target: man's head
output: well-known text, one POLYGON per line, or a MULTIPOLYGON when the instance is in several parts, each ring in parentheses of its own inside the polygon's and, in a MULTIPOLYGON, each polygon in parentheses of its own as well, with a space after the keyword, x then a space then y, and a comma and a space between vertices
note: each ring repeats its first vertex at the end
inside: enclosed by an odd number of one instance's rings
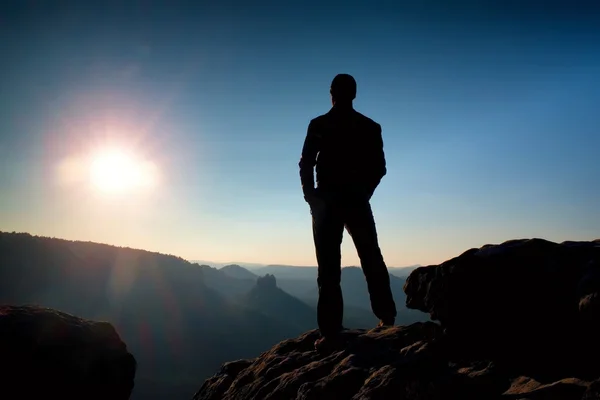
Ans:
POLYGON ((355 79, 351 75, 347 74, 337 74, 331 83, 330 92, 333 104, 338 103, 350 103, 356 98, 357 87, 355 79))

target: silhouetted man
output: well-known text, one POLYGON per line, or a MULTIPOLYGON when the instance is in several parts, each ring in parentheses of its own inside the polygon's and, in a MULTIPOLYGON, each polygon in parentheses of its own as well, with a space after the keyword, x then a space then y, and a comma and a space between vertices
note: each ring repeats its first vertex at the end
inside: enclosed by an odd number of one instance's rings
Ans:
POLYGON ((344 226, 353 239, 369 289, 372 310, 380 321, 379 326, 394 325, 396 309, 390 287, 389 275, 379 247, 374 219, 370 204, 371 197, 386 172, 386 165, 380 124, 354 110, 353 101, 356 96, 356 82, 352 76, 340 73, 332 81, 330 91, 333 106, 328 113, 313 119, 309 124, 299 164, 302 187, 305 199, 309 204, 312 216, 314 241, 318 266, 318 280, 319 296, 317 312, 317 321, 322 338, 314 344, 318 349, 339 343, 343 314, 343 301, 341 287, 341 248, 344 226), (313 170, 316 166, 316 189, 313 170))

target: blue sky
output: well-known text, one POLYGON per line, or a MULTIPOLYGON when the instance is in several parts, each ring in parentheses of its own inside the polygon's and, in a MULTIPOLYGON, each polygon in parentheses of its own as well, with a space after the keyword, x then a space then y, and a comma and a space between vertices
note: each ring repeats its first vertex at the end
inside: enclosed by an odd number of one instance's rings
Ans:
MULTIPOLYGON (((556 241, 600 238, 600 143, 598 106, 600 99, 600 11, 589 2, 492 1, 476 7, 475 2, 338 2, 145 2, 36 2, 6 1, 0 8, 0 229, 143 248, 195 259, 307 265, 315 265, 309 209, 302 199, 297 164, 309 120, 330 109, 329 84, 335 73, 351 73, 359 83, 355 108, 382 124, 388 171, 372 201, 384 256, 389 266, 438 263, 469 248, 521 237, 541 237, 556 241), (154 167, 158 182, 150 191, 132 187, 111 195, 97 191, 86 180, 87 156, 109 148, 125 148, 154 167), (64 179, 66 169, 80 178, 64 179)), ((344 264, 358 264, 350 238, 344 237, 344 264)))

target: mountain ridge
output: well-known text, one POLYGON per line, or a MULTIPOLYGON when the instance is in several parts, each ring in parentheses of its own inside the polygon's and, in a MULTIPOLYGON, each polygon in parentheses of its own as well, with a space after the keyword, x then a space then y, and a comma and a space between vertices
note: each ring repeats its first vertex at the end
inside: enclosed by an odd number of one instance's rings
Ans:
MULTIPOLYGON (((314 328, 316 324, 316 298, 301 298, 285 292, 256 289, 260 277, 240 279, 229 276, 226 270, 191 263, 180 257, 158 252, 93 242, 57 238, 21 233, 0 232, 0 303, 18 305, 34 305, 51 308, 87 319, 108 321, 116 328, 138 361, 139 366, 132 398, 152 400, 168 397, 190 397, 197 388, 198 379, 209 377, 218 366, 230 359, 256 356, 278 342, 314 328), (265 300, 252 302, 244 299, 253 289, 265 300), (292 304, 290 312, 281 312, 280 302, 292 304), (245 335, 246 341, 239 341, 239 334, 245 335)), ((345 322, 352 328, 374 326, 376 322, 367 303, 361 308, 347 308, 345 322)), ((312 280, 303 282, 278 278, 276 286, 283 282, 289 286, 306 285, 307 291, 316 287, 316 277, 312 280)))
POLYGON ((272 320, 259 311, 229 300, 207 285, 204 269, 181 258, 148 251, 88 242, 44 237, 21 233, 0 232, 0 304, 24 305, 28 304, 52 308, 88 319, 109 321, 116 328, 138 362, 139 367, 132 399, 161 399, 167 397, 190 397, 196 389, 198 376, 209 376, 212 370, 228 359, 259 354, 277 342, 297 334, 297 328, 280 321, 272 320), (242 331, 247 339, 241 343, 236 335, 242 331))

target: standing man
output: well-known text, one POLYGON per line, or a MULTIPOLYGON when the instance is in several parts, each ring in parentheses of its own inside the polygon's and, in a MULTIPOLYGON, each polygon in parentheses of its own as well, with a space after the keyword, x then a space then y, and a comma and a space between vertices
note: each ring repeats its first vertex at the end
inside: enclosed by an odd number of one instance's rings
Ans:
POLYGON ((391 326, 395 323, 396 309, 391 291, 388 271, 379 247, 374 219, 369 201, 380 181, 386 173, 386 162, 384 156, 381 125, 353 109, 353 101, 356 96, 356 81, 349 74, 339 74, 333 79, 330 89, 332 107, 329 112, 310 121, 299 164, 301 182, 305 200, 309 204, 312 216, 314 241, 318 266, 318 279, 319 297, 317 309, 317 322, 322 337, 314 343, 318 351, 339 344, 343 317, 343 301, 341 287, 341 245, 345 227, 354 242, 368 286, 372 310, 380 321, 379 326, 391 326), (316 166, 316 189, 313 170, 316 166))

